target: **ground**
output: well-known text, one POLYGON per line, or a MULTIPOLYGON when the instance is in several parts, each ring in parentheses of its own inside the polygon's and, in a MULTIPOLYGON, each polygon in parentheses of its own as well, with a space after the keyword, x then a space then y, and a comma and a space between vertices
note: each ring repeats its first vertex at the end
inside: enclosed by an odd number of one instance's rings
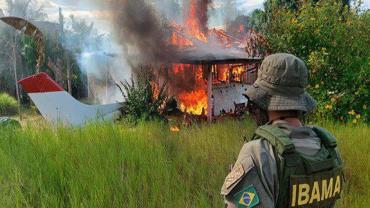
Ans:
MULTIPOLYGON (((84 128, 58 128, 49 126, 35 118, 32 122, 23 122, 24 127, 18 130, 4 129, 0 131, 0 207, 177 207, 222 207, 223 203, 219 192, 230 165, 234 162, 245 138, 250 138, 255 126, 249 120, 228 120, 212 124, 195 125, 187 128, 183 127, 179 132, 170 132, 168 124, 157 122, 143 122, 135 126, 127 124, 92 124, 84 128)), ((336 207, 366 207, 370 202, 370 158, 368 154, 370 129, 367 125, 349 126, 326 121, 323 125, 335 134, 339 141, 339 146, 345 165, 346 187, 342 198, 336 207)))

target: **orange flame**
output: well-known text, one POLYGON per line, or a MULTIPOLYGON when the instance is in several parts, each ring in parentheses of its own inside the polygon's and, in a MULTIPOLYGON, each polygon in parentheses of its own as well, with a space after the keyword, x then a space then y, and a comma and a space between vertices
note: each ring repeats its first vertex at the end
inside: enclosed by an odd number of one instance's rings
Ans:
POLYGON ((193 46, 193 45, 192 41, 189 40, 183 37, 182 37, 177 33, 182 32, 183 32, 183 28, 175 23, 172 23, 172 28, 173 26, 174 30, 172 33, 171 38, 171 44, 180 48, 188 47, 189 46, 193 46))
POLYGON ((184 112, 190 113, 196 115, 206 115, 208 106, 207 105, 207 95, 206 90, 202 89, 198 89, 191 92, 185 92, 181 93, 178 95, 178 99, 180 103, 180 110, 184 112))
POLYGON ((244 33, 245 31, 245 26, 242 24, 240 24, 239 27, 239 31, 238 32, 240 33, 244 33))
POLYGON ((186 66, 185 64, 174 64, 173 63, 172 68, 174 75, 180 74, 179 73, 184 71, 186 66))
POLYGON ((195 81, 195 85, 191 89, 184 91, 178 93, 177 98, 179 105, 181 111, 196 115, 206 115, 207 113, 208 104, 207 100, 206 83, 203 77, 203 70, 202 66, 193 66, 186 64, 180 64, 180 66, 183 66, 182 70, 189 70, 183 74, 186 76, 194 76, 195 81))
POLYGON ((228 82, 230 74, 229 76, 229 65, 225 65, 227 64, 223 65, 218 65, 217 68, 217 79, 220 81, 224 82, 228 82))
MULTIPOLYGON (((177 98, 180 110, 184 112, 190 113, 196 115, 206 115, 208 106, 205 80, 203 78, 203 71, 202 66, 195 66, 195 73, 191 73, 191 65, 187 64, 173 64, 172 69, 173 75, 178 76, 194 76, 192 77, 196 82, 194 87, 185 91, 177 92, 177 98), (188 72, 184 70, 190 70, 188 72)), ((197 0, 190 0, 189 10, 185 22, 184 27, 176 24, 177 23, 172 23, 173 30, 171 38, 171 44, 180 48, 184 48, 194 46, 193 41, 201 41, 207 44, 207 37, 203 30, 204 26, 202 26, 197 15, 197 8, 198 4, 197 0), (185 34, 188 36, 178 35, 180 34, 185 34)))
POLYGON ((237 82, 241 82, 245 80, 246 79, 242 76, 245 75, 246 69, 244 65, 237 65, 239 66, 234 66, 232 69, 232 77, 233 81, 237 82))
POLYGON ((171 132, 179 132, 180 130, 181 129, 177 126, 171 126, 170 129, 171 132))
MULTIPOLYGON (((253 33, 247 37, 245 26, 241 24, 236 27, 236 34, 232 36, 222 29, 214 29, 208 30, 207 25, 203 25, 202 19, 205 14, 197 14, 203 11, 199 0, 189 0, 190 5, 187 12, 188 12, 183 25, 179 25, 174 22, 171 24, 173 30, 169 41, 171 45, 175 46, 179 49, 183 49, 191 47, 196 47, 198 43, 213 44, 213 41, 208 41, 208 35, 217 37, 218 41, 226 48, 239 47, 247 46, 245 51, 251 54, 255 54, 253 42, 248 37, 252 37, 257 36, 253 33), (248 47, 252 50, 247 51, 248 47)), ((189 82, 187 86, 188 88, 181 87, 172 89, 176 95, 178 103, 178 107, 184 112, 185 112, 197 115, 206 115, 208 107, 207 92, 206 82, 204 78, 202 66, 197 66, 186 64, 172 64, 172 72, 174 83, 180 84, 184 82, 189 82)), ((244 82, 247 81, 246 73, 248 66, 244 64, 240 65, 232 64, 221 64, 216 66, 213 70, 214 83, 244 82)))
POLYGON ((206 36, 202 30, 202 26, 203 27, 199 21, 197 11, 197 0, 191 0, 190 3, 188 16, 185 22, 186 27, 189 34, 195 37, 199 40, 204 42, 208 42, 208 40, 206 36))

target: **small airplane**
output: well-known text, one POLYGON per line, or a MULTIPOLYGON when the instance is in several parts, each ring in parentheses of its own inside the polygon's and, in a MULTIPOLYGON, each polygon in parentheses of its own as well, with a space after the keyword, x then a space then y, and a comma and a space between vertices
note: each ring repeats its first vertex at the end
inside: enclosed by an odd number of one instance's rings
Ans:
POLYGON ((43 72, 38 74, 28 77, 19 81, 18 82, 29 96, 45 119, 50 122, 56 124, 60 123, 75 126, 82 126, 89 122, 104 121, 114 120, 115 115, 119 114, 119 109, 123 107, 123 103, 118 103, 103 105, 90 105, 84 104, 75 99, 67 92, 46 73, 43 72))

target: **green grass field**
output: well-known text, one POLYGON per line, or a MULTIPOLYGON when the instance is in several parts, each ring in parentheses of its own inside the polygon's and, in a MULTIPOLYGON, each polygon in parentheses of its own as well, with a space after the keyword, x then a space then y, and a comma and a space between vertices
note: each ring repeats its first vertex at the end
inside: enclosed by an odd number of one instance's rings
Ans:
MULTIPOLYGON (((122 124, 109 124, 91 125, 81 129, 51 128, 37 122, 17 131, 4 129, 0 129, 0 207, 222 207, 223 203, 219 191, 230 164, 234 162, 243 142, 243 136, 251 137, 254 126, 249 121, 223 121, 212 125, 207 124, 181 129, 179 133, 170 132, 168 126, 158 123, 142 123, 135 127, 122 124)), ((370 128, 366 126, 353 127, 328 123, 323 124, 338 137, 345 166, 347 186, 338 207, 367 207, 370 202, 370 165, 369 146, 370 128)))

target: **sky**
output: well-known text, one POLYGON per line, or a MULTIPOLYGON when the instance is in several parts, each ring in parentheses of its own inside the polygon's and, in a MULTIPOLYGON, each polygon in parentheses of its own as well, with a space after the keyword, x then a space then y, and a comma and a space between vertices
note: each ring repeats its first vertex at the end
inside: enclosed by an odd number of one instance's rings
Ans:
MULTIPOLYGON (((43 5, 45 11, 48 15, 48 20, 58 22, 58 10, 60 6, 63 10, 64 17, 68 17, 73 14, 77 18, 81 18, 94 22, 95 27, 100 31, 111 31, 112 24, 111 26, 109 22, 109 14, 108 10, 91 3, 92 0, 32 0, 39 5, 43 5)), ((263 0, 236 0, 237 4, 240 10, 244 13, 249 13, 255 9, 263 7, 263 0)), ((214 8, 222 7, 224 0, 214 0, 214 8)), ((220 21, 215 17, 210 19, 210 23, 213 27, 218 25, 220 21)), ((364 0, 364 9, 370 9, 370 0, 364 0)), ((6 8, 6 0, 0 0, 0 9, 6 8)))
MULTIPOLYGON (((47 14, 47 21, 58 22, 59 14, 59 8, 62 8, 64 17, 68 20, 69 16, 72 15, 78 19, 84 19, 89 22, 93 22, 96 28, 97 28, 101 31, 110 31, 109 27, 111 26, 108 21, 109 15, 108 11, 103 9, 99 8, 95 5, 90 3, 86 0, 76 0, 78 1, 70 0, 33 0, 38 6, 42 5, 44 10, 47 14)), ((0 0, 0 9, 6 10, 6 0, 0 0)))

